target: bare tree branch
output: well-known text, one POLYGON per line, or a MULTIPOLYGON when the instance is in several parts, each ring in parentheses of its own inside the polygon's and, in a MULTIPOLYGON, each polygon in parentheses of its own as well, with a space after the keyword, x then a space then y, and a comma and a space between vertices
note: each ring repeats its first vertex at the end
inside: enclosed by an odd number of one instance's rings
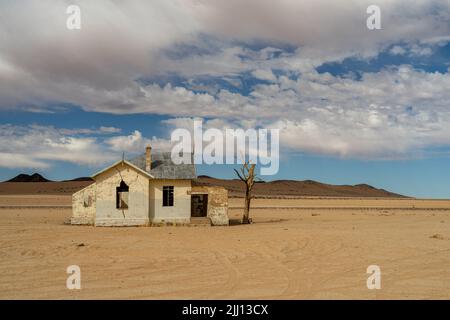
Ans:
POLYGON ((251 221, 249 217, 250 205, 252 197, 253 199, 252 190, 256 179, 258 179, 255 174, 255 169, 256 165, 246 161, 244 161, 243 165, 240 169, 241 173, 235 169, 234 170, 239 179, 245 183, 245 202, 244 213, 242 223, 250 223, 251 221))

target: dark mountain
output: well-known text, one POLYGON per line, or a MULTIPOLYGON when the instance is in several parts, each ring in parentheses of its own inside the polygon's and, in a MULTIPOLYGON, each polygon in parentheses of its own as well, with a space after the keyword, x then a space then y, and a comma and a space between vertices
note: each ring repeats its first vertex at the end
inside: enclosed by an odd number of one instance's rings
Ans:
MULTIPOLYGON (((47 179, 38 173, 35 173, 31 175, 25 174, 20 174, 13 178, 9 180, 5 181, 6 182, 55 182, 47 179)), ((89 182, 94 180, 90 177, 79 177, 74 179, 68 180, 64 180, 60 182, 89 182)))
POLYGON ((51 181, 45 178, 41 175, 37 173, 35 173, 31 175, 25 174, 20 174, 13 178, 7 181, 8 182, 49 182, 51 181))
POLYGON ((31 175, 25 174, 20 174, 10 180, 0 183, 0 195, 9 195, 13 194, 18 195, 25 195, 38 194, 43 195, 47 194, 56 195, 70 195, 79 190, 94 182, 90 177, 82 177, 66 181, 52 181, 45 178, 41 175, 37 173, 31 175))

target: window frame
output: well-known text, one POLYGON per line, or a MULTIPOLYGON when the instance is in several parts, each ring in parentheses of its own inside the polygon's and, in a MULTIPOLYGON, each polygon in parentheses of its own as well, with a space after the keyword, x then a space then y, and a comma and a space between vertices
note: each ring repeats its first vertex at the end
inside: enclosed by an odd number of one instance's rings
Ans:
POLYGON ((162 206, 165 207, 173 207, 174 205, 174 187, 173 185, 171 186, 163 186, 162 191, 162 206))

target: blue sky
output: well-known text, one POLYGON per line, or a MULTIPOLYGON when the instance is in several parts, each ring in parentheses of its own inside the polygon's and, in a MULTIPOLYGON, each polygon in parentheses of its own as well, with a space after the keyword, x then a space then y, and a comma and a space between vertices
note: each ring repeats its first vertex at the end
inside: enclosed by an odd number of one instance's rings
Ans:
MULTIPOLYGON (((61 180, 89 175, 121 157, 124 151, 128 158, 142 152, 148 142, 156 148, 168 148, 171 130, 190 127, 194 118, 204 120, 205 126, 212 128, 280 128, 280 170, 276 176, 262 177, 266 180, 285 179, 309 179, 334 184, 368 184, 406 195, 428 198, 450 198, 450 31, 450 10, 448 1, 417 1, 404 12, 405 1, 380 1, 383 30, 368 31, 365 25, 367 0, 343 7, 332 1, 289 3, 224 1, 197 3, 170 1, 136 2, 134 6, 106 1, 77 1, 83 13, 82 30, 67 30, 65 23, 67 2, 41 4, 37 1, 26 1, 24 8, 8 2, 0 4, 0 10, 7 13, 0 23, 0 179, 5 181, 19 173, 41 172, 50 179, 61 180), (299 15, 307 10, 308 14, 299 20, 299 15)), ((234 178, 232 165, 199 165, 197 173, 226 178, 234 178)))

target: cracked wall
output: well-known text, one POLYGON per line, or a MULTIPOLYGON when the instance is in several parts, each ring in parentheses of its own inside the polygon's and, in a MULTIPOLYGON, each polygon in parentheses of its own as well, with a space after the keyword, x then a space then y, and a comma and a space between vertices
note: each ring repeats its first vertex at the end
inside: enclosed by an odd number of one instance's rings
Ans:
POLYGON ((149 179, 142 173, 124 163, 120 163, 114 167, 102 173, 96 177, 96 209, 95 226, 126 226, 149 225, 149 179), (128 209, 116 209, 116 187, 120 185, 121 179, 129 186, 128 203, 128 209))

